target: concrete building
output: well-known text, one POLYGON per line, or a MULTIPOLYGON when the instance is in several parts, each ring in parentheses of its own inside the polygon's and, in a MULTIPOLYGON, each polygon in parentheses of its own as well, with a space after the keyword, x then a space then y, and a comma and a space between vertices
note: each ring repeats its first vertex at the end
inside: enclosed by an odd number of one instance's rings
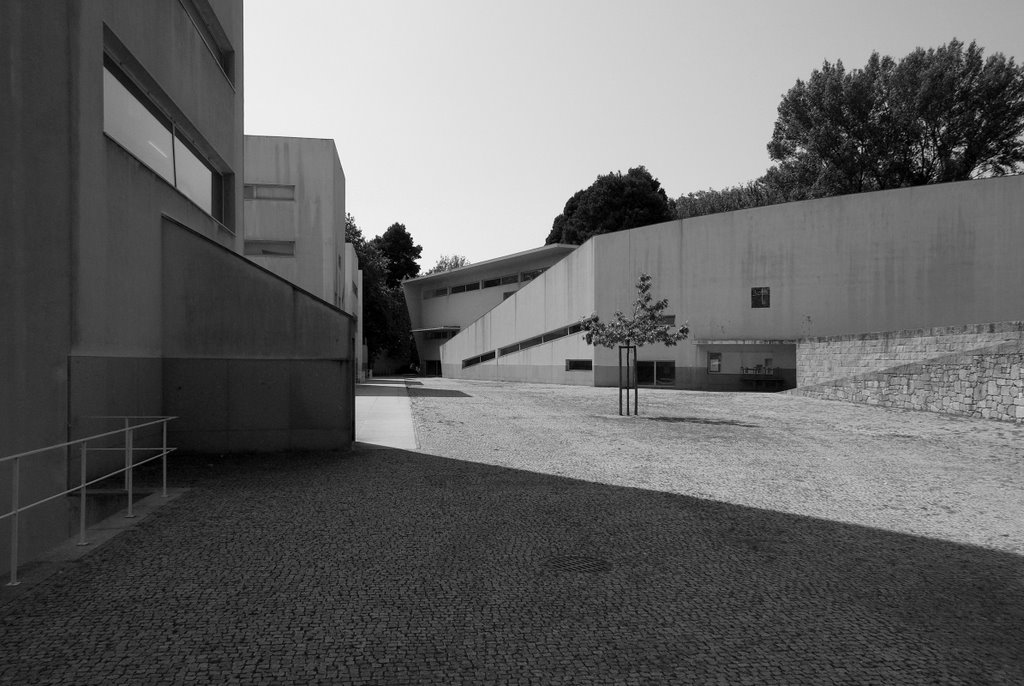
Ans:
MULTIPOLYGON (((4 217, 0 276, 0 457, 57 444, 113 428, 106 416, 175 415, 169 443, 185 450, 215 453, 259 450, 347 448, 353 438, 354 317, 243 258, 243 50, 241 0, 57 0, 43 3, 0 2, 0 114, 0 216, 4 217)), ((77 455, 55 449, 20 465, 20 502, 31 502, 77 483, 77 455)), ((20 556, 24 561, 68 536, 67 502, 60 498, 21 514, 20 556)), ((11 466, 0 465, 0 513, 6 512, 12 489, 11 466)), ((88 461, 93 476, 122 458, 98 453, 88 461)), ((0 558, 7 559, 7 519, 0 529, 0 558)))
POLYGON ((424 373, 428 375, 441 375, 440 346, 462 329, 515 293, 574 250, 576 246, 564 245, 549 245, 543 247, 469 265, 452 270, 406 280, 403 286, 413 334, 424 373))
MULTIPOLYGON (((588 346, 573 327, 592 312, 607 320, 615 310, 627 311, 636 296, 634 284, 640 272, 652 274, 655 298, 667 297, 676 323, 688 322, 691 336, 677 347, 647 346, 638 349, 640 385, 693 389, 792 388, 800 384, 797 361, 800 343, 818 337, 1018 321, 1024 319, 1024 301, 1014 295, 1024 291, 1024 276, 1019 257, 1024 251, 1024 175, 836 197, 686 219, 594 237, 503 302, 473 321, 441 347, 442 372, 445 377, 617 385, 617 351, 588 346)), ((821 383, 820 369, 804 371, 821 383)))
POLYGON ((345 178, 334 140, 324 139, 246 135, 244 141, 244 253, 250 260, 352 315, 356 322, 355 348, 357 370, 363 369, 362 340, 361 273, 353 246, 345 243, 345 178))

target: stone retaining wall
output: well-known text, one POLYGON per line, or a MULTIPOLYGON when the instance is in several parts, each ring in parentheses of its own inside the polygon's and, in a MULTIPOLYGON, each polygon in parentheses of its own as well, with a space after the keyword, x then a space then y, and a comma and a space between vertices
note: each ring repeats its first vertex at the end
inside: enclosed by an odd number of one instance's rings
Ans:
POLYGON ((797 388, 790 393, 812 397, 1011 421, 1024 422, 1024 322, 1004 322, 983 325, 926 329, 807 339, 797 343, 797 388))

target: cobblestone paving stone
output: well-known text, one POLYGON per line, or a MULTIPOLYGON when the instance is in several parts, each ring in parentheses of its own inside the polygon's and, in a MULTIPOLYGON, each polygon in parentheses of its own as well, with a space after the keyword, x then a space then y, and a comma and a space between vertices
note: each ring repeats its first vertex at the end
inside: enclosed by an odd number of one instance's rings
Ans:
POLYGON ((420 451, 358 450, 348 453, 176 459, 171 476, 192 490, 129 531, 0 609, 0 683, 21 684, 649 684, 1024 684, 1024 568, 1018 528, 1007 537, 967 530, 1002 520, 989 510, 1020 517, 1006 502, 1021 485, 1015 428, 969 420, 950 431, 929 416, 779 396, 732 396, 708 400, 701 394, 645 394, 640 403, 656 419, 622 420, 607 415, 615 391, 522 385, 503 395, 488 385, 429 380, 413 391, 420 451), (883 497, 870 489, 872 472, 894 487, 921 479, 904 508, 927 496, 968 517, 947 513, 939 527, 926 515, 867 514, 883 497), (857 469, 832 456, 874 447, 883 451, 857 469), (673 471, 692 470, 702 451, 712 468, 673 478, 673 471), (786 474, 805 478, 803 488, 781 488, 786 474), (788 446, 800 457, 781 457, 788 446))

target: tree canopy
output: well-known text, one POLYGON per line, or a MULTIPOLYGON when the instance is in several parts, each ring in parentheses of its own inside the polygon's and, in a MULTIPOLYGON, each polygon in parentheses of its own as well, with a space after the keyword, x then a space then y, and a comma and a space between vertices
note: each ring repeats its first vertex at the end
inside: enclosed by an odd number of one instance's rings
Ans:
POLYGON ((582 320, 582 329, 588 344, 612 348, 621 345, 632 345, 641 346, 646 344, 661 343, 668 346, 673 346, 687 337, 689 330, 685 324, 672 331, 673 325, 667 323, 663 315, 664 310, 668 308, 668 299, 662 299, 655 301, 651 293, 652 287, 652 277, 645 273, 639 276, 636 285, 638 295, 633 307, 632 317, 627 319, 621 311, 616 311, 609 322, 603 322, 595 314, 582 320))
POLYGON ((424 273, 424 276, 437 273, 449 271, 471 264, 465 256, 454 254, 452 255, 442 255, 434 266, 424 273))
POLYGON ((353 244, 363 273, 362 299, 363 303, 363 331, 366 339, 371 365, 373 360, 385 354, 402 362, 409 360, 412 354, 410 343, 410 324, 403 291, 398 282, 392 282, 393 269, 389 258, 381 249, 381 236, 366 241, 352 214, 346 214, 345 241, 353 244))
POLYGON ((403 279, 415 277, 419 274, 420 267, 416 261, 421 257, 422 247, 415 244, 404 224, 394 223, 381 235, 374 238, 371 242, 387 260, 387 281, 389 286, 398 286, 403 279))
POLYGON ((1024 170, 1024 68, 998 52, 985 59, 983 49, 974 42, 967 45, 955 39, 933 50, 918 48, 899 60, 873 53, 863 68, 847 70, 841 61, 826 62, 805 81, 800 80, 782 97, 768 151, 775 164, 759 179, 737 187, 686 194, 677 200, 677 213, 682 217, 811 198, 1010 174, 1024 170))
POLYGON ((674 201, 669 198, 659 182, 643 165, 629 169, 625 175, 620 171, 598 176, 592 185, 575 193, 566 203, 562 213, 554 219, 552 228, 546 240, 546 244, 558 243, 581 244, 594 235, 624 230, 675 219, 674 201))

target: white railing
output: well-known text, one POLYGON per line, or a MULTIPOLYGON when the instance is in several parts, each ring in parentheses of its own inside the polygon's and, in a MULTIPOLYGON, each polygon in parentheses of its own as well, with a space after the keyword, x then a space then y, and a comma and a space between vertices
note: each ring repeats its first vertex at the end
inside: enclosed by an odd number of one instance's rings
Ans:
POLYGON ((124 422, 124 427, 115 430, 0 458, 0 463, 11 462, 11 510, 0 515, 0 520, 10 518, 10 577, 9 586, 17 586, 19 518, 20 513, 33 507, 79 491, 79 539, 77 544, 83 546, 89 543, 86 539, 86 491, 88 487, 123 472, 128 499, 126 518, 133 518, 133 472, 134 468, 162 457, 162 496, 167 498, 167 455, 177 449, 167 447, 167 423, 177 417, 169 416, 105 416, 92 419, 116 419, 124 422), (50 451, 73 447, 79 445, 80 463, 80 481, 78 485, 27 504, 20 504, 20 460, 50 451), (124 453, 124 466, 88 481, 87 470, 88 453, 116 451, 124 453), (163 428, 161 447, 145 448, 135 446, 135 432, 140 429, 159 425, 163 428), (124 434, 124 447, 113 447, 88 448, 88 443, 115 436, 124 434), (137 462, 135 458, 136 453, 157 452, 137 462), (131 424, 131 420, 150 420, 137 424, 131 424))

